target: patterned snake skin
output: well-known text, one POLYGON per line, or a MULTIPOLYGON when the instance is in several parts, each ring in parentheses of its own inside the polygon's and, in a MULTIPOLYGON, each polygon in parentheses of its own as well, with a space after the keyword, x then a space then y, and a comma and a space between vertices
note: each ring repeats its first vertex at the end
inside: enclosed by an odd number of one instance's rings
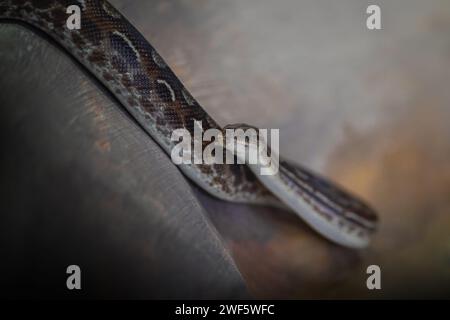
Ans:
MULTIPOLYGON (((147 41, 119 12, 106 1, 97 0, 0 0, 0 18, 4 22, 22 23, 42 31, 64 48, 102 83, 106 86, 140 124, 158 143, 169 155, 176 142, 170 141, 173 130, 186 127, 193 136, 194 128, 194 119, 202 121, 203 129, 221 128, 205 111, 185 88, 152 46, 147 41), (81 30, 69 30, 65 24, 69 15, 66 8, 77 3, 81 9, 81 30)), ((374 231, 377 219, 376 215, 367 205, 323 179, 298 166, 281 161, 280 178, 288 187, 295 189, 297 194, 317 212, 327 218, 339 217, 339 222, 346 225, 346 232, 352 229, 365 235, 374 231)), ((193 164, 180 166, 183 172, 197 184, 211 194, 228 201, 267 204, 273 204, 278 201, 273 195, 246 165, 205 165, 193 164)))

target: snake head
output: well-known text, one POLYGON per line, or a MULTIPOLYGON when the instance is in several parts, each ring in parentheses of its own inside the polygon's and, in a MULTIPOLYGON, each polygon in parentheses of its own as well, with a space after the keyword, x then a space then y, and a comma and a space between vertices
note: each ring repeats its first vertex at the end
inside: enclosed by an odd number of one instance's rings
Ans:
POLYGON ((265 139, 259 135, 259 128, 243 123, 238 123, 236 124, 229 124, 223 127, 222 131, 223 135, 227 140, 230 144, 233 140, 237 145, 241 145, 247 148, 257 147, 260 139, 265 139))
MULTIPOLYGON (((265 146, 265 140, 259 133, 259 128, 247 124, 241 123, 231 124, 227 125, 222 129, 223 135, 226 141, 227 146, 226 147, 229 151, 233 151, 230 147, 236 145, 237 149, 244 150, 245 147, 246 152, 253 149, 257 151, 258 147, 261 141, 265 146)), ((235 155, 239 157, 239 153, 235 155)))
MULTIPOLYGON (((263 168, 270 168, 270 174, 276 174, 278 171, 278 156, 274 160, 272 156, 274 154, 271 149, 267 144, 268 129, 259 129, 255 127, 247 124, 239 123, 237 124, 228 125, 223 128, 223 132, 226 142, 224 146, 226 150, 237 158, 239 164, 244 164, 253 165, 261 169, 261 174, 268 174, 268 169, 263 168)), ((271 141, 273 140, 271 136, 271 141)))

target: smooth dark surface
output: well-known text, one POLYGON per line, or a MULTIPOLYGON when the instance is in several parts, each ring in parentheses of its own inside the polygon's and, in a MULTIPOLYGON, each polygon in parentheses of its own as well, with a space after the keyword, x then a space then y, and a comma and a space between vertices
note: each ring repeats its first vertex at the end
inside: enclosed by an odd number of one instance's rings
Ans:
POLYGON ((58 298, 86 297, 93 298, 235 298, 248 296, 243 280, 214 228, 205 216, 204 210, 193 195, 189 184, 170 160, 103 88, 63 51, 20 25, 0 25, 0 122, 2 151, 0 161, 0 275, 1 295, 5 297, 58 298), (66 267, 72 264, 80 265, 82 273, 82 291, 66 290, 66 267))

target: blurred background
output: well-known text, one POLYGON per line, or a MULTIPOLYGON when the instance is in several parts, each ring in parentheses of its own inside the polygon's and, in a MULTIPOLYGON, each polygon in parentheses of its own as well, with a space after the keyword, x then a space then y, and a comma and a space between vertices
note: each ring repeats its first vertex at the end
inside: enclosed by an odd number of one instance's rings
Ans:
POLYGON ((370 249, 357 254, 323 244, 298 226, 295 217, 260 210, 250 212, 217 202, 217 210, 208 210, 209 217, 227 243, 237 264, 253 293, 262 297, 450 297, 450 37, 450 3, 446 1, 397 0, 393 1, 329 0, 228 0, 130 1, 112 0, 113 4, 134 24, 157 49, 202 105, 221 125, 243 122, 266 128, 280 128, 281 155, 329 176, 369 201, 379 212, 381 224, 370 249), (365 288, 365 268, 370 264, 379 264, 382 271, 382 290, 374 293, 365 288), (382 30, 367 30, 366 25, 366 8, 371 3, 381 7, 382 30))

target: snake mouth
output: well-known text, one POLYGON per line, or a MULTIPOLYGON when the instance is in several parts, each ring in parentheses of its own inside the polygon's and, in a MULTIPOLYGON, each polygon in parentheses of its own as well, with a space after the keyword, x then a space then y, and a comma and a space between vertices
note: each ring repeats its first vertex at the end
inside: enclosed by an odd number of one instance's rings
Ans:
POLYGON ((238 123, 234 124, 228 124, 222 128, 222 134, 225 141, 222 141, 222 145, 224 142, 231 143, 233 139, 235 143, 250 149, 254 149, 261 153, 265 152, 265 153, 269 158, 272 153, 272 149, 268 143, 268 138, 266 134, 262 134, 262 130, 268 131, 268 129, 261 129, 257 127, 244 123, 238 123), (226 140, 226 138, 231 136, 230 140, 226 140))

